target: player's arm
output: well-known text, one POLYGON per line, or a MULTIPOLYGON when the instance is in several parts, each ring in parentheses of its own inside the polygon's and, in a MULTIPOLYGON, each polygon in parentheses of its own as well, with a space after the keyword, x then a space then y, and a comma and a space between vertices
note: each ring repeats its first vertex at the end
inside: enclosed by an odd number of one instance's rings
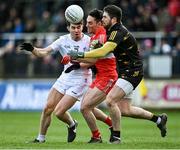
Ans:
POLYGON ((65 70, 65 73, 68 73, 74 70, 77 70, 81 68, 89 68, 93 65, 95 64, 93 63, 88 63, 78 62, 74 62, 72 65, 65 70))
POLYGON ((70 55, 73 59, 82 58, 98 58, 106 56, 107 54, 113 51, 114 51, 115 47, 116 49, 117 44, 114 42, 109 42, 109 41, 105 43, 102 47, 92 50, 88 52, 78 52, 78 53, 73 51, 69 51, 71 52, 67 54, 70 55))
POLYGON ((44 57, 48 55, 49 55, 52 50, 53 49, 49 46, 45 48, 39 48, 33 47, 31 43, 22 43, 24 44, 20 45, 20 50, 24 50, 32 52, 35 56, 40 57, 44 57))
POLYGON ((88 52, 85 52, 84 54, 84 58, 98 58, 106 56, 107 54, 113 51, 114 51, 115 47, 116 49, 117 44, 113 42, 106 42, 102 47, 92 50, 88 52))
POLYGON ((35 46, 32 52, 35 56, 40 57, 44 57, 50 54, 52 50, 52 48, 51 47, 41 48, 37 48, 35 46))

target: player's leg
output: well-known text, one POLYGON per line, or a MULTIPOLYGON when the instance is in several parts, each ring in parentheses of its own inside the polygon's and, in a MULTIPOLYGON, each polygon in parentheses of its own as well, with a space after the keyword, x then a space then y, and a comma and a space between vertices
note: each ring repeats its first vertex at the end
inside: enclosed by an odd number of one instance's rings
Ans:
POLYGON ((73 124, 74 122, 69 112, 66 112, 76 103, 77 99, 73 97, 68 95, 64 95, 62 99, 60 100, 55 109, 54 112, 57 118, 59 119, 70 126, 71 126, 72 122, 73 124))
POLYGON ((106 98, 106 100, 107 106, 110 114, 111 120, 112 118, 113 131, 111 133, 110 142, 113 143, 120 143, 120 132, 121 126, 120 128, 121 111, 117 104, 117 102, 122 100, 122 98, 131 94, 133 90, 133 85, 131 83, 124 79, 119 78, 116 83, 115 85, 108 94, 106 98))
POLYGON ((92 89, 90 88, 85 95, 81 104, 81 111, 92 133, 92 139, 88 142, 92 143, 97 142, 95 143, 100 142, 98 143, 102 142, 101 140, 101 136, 96 123, 96 118, 93 113, 93 109, 105 99, 102 98, 104 98, 106 94, 97 88, 95 87, 92 89))
POLYGON ((150 112, 143 109, 139 107, 133 106, 131 104, 131 98, 123 98, 123 99, 117 102, 117 104, 119 108, 121 111, 122 116, 135 118, 142 119, 146 119, 150 120, 152 118, 153 114, 150 112))
POLYGON ((45 136, 47 132, 49 125, 50 127, 51 119, 51 115, 60 99, 63 97, 63 94, 62 94, 56 90, 57 89, 52 88, 49 93, 48 97, 47 102, 42 112, 40 122, 39 133, 38 137, 32 142, 45 142, 45 136))
POLYGON ((122 115, 123 116, 135 118, 142 119, 146 119, 152 121, 156 123, 158 128, 159 128, 161 132, 161 136, 164 137, 166 136, 166 129, 167 115, 165 114, 160 115, 156 115, 152 113, 151 112, 139 107, 133 106, 131 104, 131 100, 128 98, 123 98, 123 100, 119 101, 118 102, 118 106, 121 111, 122 115))
MULTIPOLYGON (((93 111, 93 113, 97 120, 101 121, 108 125, 110 129, 112 127, 112 123, 111 118, 107 115, 101 110, 97 108, 94 108, 93 111)), ((103 101, 105 98, 104 96, 103 101)))
POLYGON ((74 120, 73 119, 68 111, 72 106, 76 103, 77 99, 69 95, 64 95, 62 99, 60 100, 55 109, 54 112, 57 118, 64 122, 64 123, 68 124, 69 128, 68 126, 68 136, 67 140, 68 142, 72 142, 75 138, 76 136, 76 132, 75 130, 77 126, 77 122, 74 120))
POLYGON ((108 94, 106 98, 106 99, 105 103, 106 102, 109 113, 112 120, 113 131, 111 132, 110 141, 112 143, 120 143, 120 123, 121 115, 121 111, 118 106, 117 103, 117 102, 121 100, 121 98, 125 96, 126 94, 121 88, 116 85, 112 88, 112 89, 108 94))

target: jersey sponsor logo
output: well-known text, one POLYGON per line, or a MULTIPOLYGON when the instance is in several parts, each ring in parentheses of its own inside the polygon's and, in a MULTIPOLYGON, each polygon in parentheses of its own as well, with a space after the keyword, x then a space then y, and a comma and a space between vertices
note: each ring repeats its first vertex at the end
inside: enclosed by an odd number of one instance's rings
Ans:
POLYGON ((131 76, 135 77, 138 76, 140 72, 138 71, 134 71, 133 75, 131 76))
POLYGON ((115 37, 117 33, 117 31, 112 31, 110 36, 109 39, 110 40, 114 40, 115 37))

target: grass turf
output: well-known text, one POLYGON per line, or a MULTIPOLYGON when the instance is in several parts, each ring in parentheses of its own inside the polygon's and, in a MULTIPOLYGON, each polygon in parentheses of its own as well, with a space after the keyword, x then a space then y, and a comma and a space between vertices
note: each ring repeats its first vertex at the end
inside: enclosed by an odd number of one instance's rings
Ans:
MULTIPOLYGON (((103 144, 88 144, 87 141, 90 140, 91 133, 84 120, 82 116, 79 112, 71 112, 72 115, 79 123, 77 131, 77 137, 73 143, 66 143, 67 135, 67 129, 64 123, 58 121, 58 119, 53 115, 51 126, 49 128, 47 136, 45 143, 41 144, 26 143, 27 141, 31 141, 37 136, 39 125, 40 112, 0 112, 0 149, 179 149, 180 147, 180 120, 179 122, 180 111, 165 111, 168 115, 168 133, 167 137, 163 138, 160 136, 160 132, 156 125, 150 121, 128 118, 123 117, 122 122, 122 143, 117 145, 111 144, 108 143, 109 136, 109 132, 108 127, 104 123, 98 122, 98 125, 102 135, 103 140, 103 144)), ((154 113, 161 113, 160 111, 154 113)))

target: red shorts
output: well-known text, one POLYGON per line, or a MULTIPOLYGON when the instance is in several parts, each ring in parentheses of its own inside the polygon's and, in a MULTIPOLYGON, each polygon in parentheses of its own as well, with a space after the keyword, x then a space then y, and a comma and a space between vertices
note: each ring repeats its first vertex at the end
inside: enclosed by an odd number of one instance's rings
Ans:
POLYGON ((112 88, 113 87, 117 80, 117 78, 113 78, 106 77, 102 78, 96 78, 92 83, 90 86, 90 88, 92 88, 96 87, 103 92, 107 94, 109 93, 109 92, 112 88))

